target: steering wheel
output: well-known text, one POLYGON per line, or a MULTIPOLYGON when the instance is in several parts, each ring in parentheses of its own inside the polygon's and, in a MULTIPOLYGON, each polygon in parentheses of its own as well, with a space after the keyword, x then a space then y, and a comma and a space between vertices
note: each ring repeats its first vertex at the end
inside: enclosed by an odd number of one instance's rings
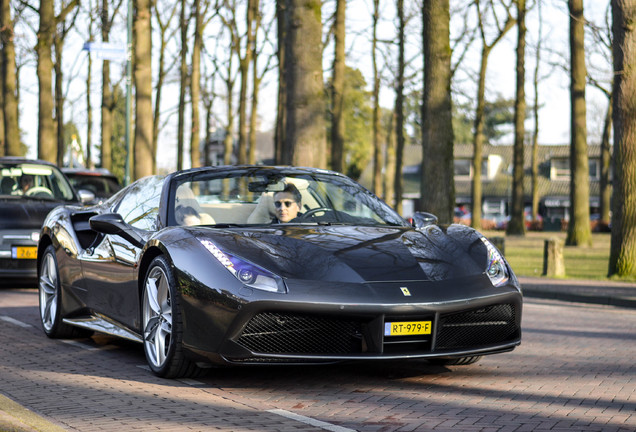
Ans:
POLYGON ((48 197, 53 198, 53 194, 48 188, 40 186, 36 186, 27 190, 25 194, 27 196, 31 196, 48 197))
POLYGON ((329 208, 321 207, 320 207, 312 209, 308 210, 299 217, 299 219, 304 220, 306 220, 314 217, 315 214, 321 212, 325 213, 332 212, 335 210, 329 208))

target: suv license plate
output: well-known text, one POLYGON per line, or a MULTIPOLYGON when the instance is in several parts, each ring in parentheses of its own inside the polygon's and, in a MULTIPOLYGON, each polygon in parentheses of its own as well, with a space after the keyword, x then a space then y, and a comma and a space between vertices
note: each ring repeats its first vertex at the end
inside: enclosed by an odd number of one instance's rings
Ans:
POLYGON ((37 259, 37 247, 33 246, 18 246, 12 248, 12 257, 15 259, 37 259))

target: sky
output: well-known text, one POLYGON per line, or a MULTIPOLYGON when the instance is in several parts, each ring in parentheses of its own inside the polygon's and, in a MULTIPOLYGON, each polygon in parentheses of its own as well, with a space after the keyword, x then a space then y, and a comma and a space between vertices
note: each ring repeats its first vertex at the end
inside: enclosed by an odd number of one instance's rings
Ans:
MULTIPOLYGON (((542 7, 545 19, 543 31, 545 37, 540 89, 540 131, 539 140, 541 144, 568 144, 570 135, 569 76, 559 65, 568 62, 568 25, 567 2, 563 0, 544 0, 542 7)), ((88 53, 80 50, 88 34, 70 34, 65 50, 65 76, 73 78, 65 87, 69 102, 65 107, 65 119, 72 120, 78 125, 84 144, 86 131, 85 72, 88 53)), ((347 64, 362 71, 370 85, 371 81, 370 28, 372 9, 371 0, 349 0, 347 8, 347 64)), ((515 85, 515 62, 516 28, 513 28, 493 51, 490 58, 487 79, 487 99, 493 99, 498 95, 514 99, 515 85)), ((37 152, 37 78, 35 74, 35 63, 33 59, 22 69, 21 78, 24 89, 21 95, 21 125, 29 151, 28 156, 35 157, 37 152)), ((158 155, 158 167, 168 171, 176 169, 176 118, 174 108, 178 87, 174 84, 166 89, 162 118, 170 123, 161 133, 158 155)), ((453 86, 465 94, 465 100, 472 104, 476 91, 476 72, 479 61, 480 46, 478 40, 472 46, 453 86)), ((588 86, 588 141, 593 144, 598 138, 608 99, 598 91, 588 86)), ((534 70, 534 50, 537 34, 537 8, 527 14, 528 33, 526 55, 526 95, 528 107, 533 103, 532 74, 534 70)), ((261 90, 261 103, 259 112, 263 129, 272 128, 275 120, 276 93, 275 74, 270 74, 261 90)), ((407 49, 414 60, 411 70, 421 82, 421 60, 416 54, 421 48, 420 14, 416 12, 407 30, 407 49)), ((101 73, 93 56, 92 108, 93 112, 93 145, 99 144, 99 109, 101 101, 100 87, 101 73)), ((389 41, 395 41, 394 1, 381 1, 379 38, 389 41)), ((606 3, 588 0, 584 2, 586 18, 599 24, 603 22, 606 3)), ((386 84, 382 89, 380 100, 382 107, 393 107, 393 92, 386 84)), ((324 51, 325 80, 328 78, 334 48, 329 44, 324 51)), ((588 70, 599 68, 608 72, 609 65, 597 57, 588 59, 588 70)), ((115 43, 125 44, 125 29, 121 23, 112 35, 115 43)), ((327 0, 323 9, 323 21, 332 13, 333 4, 327 0)), ((458 30, 457 19, 452 22, 451 38, 456 37, 458 30)), ((124 68, 124 63, 111 65, 115 75, 124 68)), ((224 104, 218 103, 217 115, 223 117, 224 104)), ((451 0, 451 8, 456 7, 465 0, 451 0)), ((527 121, 526 130, 533 129, 533 122, 527 121)), ((33 38, 26 29, 22 37, 33 38)), ((416 3, 404 2, 412 7, 416 3)), ((94 147, 93 154, 98 154, 94 147)))

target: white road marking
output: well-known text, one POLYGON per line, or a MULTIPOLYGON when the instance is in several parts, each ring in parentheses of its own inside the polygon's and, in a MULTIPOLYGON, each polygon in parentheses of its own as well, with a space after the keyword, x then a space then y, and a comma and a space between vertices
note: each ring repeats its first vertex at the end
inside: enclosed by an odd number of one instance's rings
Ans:
POLYGON ((10 317, 6 316, 0 316, 0 320, 2 320, 13 324, 24 328, 29 328, 34 327, 29 324, 25 323, 10 317))
POLYGON ((273 409, 266 412, 275 414, 291 419, 316 427, 318 427, 329 431, 336 432, 357 432, 353 429, 335 425, 308 417, 300 415, 281 409, 273 409))

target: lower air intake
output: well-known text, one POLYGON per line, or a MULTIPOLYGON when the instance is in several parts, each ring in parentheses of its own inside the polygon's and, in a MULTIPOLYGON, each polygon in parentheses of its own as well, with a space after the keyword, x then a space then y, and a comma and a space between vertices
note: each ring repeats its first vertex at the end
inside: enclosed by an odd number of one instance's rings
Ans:
POLYGON ((471 348, 507 342, 517 339, 520 331, 516 323, 515 308, 512 304, 504 304, 444 315, 440 315, 435 346, 435 350, 471 348))
POLYGON ((237 341, 241 345, 255 353, 272 354, 310 354, 314 355, 329 354, 345 354, 360 353, 362 349, 361 325, 359 322, 328 317, 288 314, 282 313, 261 313, 252 318, 237 341))

